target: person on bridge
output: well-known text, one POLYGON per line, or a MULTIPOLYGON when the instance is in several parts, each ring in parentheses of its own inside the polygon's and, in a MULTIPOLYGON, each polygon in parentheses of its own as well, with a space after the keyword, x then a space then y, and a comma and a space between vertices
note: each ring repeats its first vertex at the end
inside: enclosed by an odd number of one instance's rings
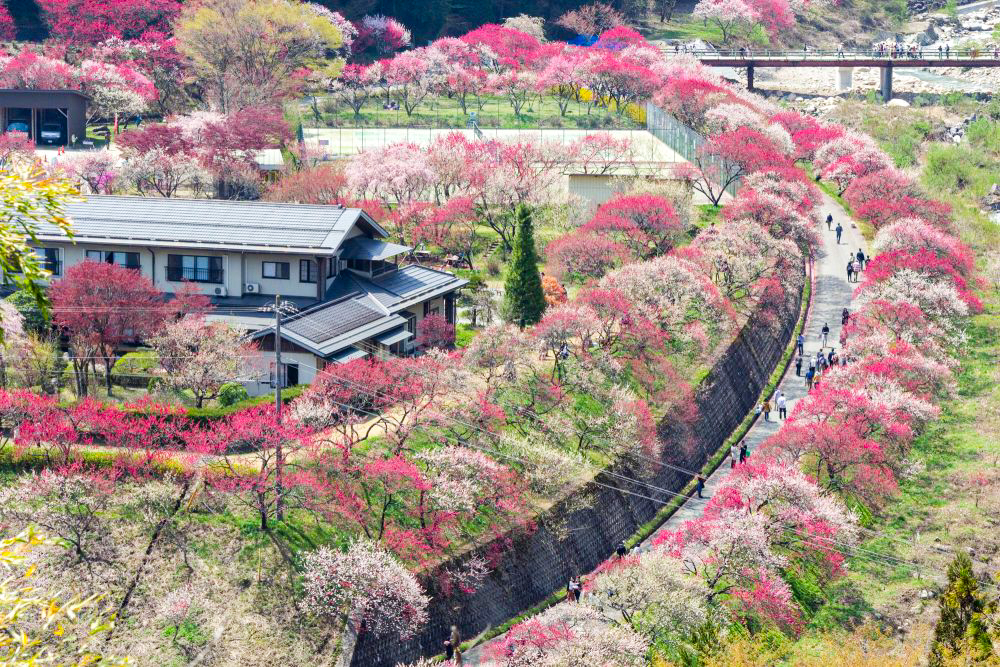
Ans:
POLYGON ((843 58, 844 56, 844 47, 843 43, 839 43, 838 46, 837 50, 837 54, 839 58, 843 58))
POLYGON ((945 57, 948 58, 950 57, 950 44, 947 44, 945 47, 945 57))
POLYGON ((739 50, 740 54, 740 57, 744 59, 746 58, 746 47, 742 46, 741 46, 739 50))
POLYGON ((832 226, 833 218, 832 214, 828 214, 826 218, 826 223, 828 227, 828 231, 832 230, 832 226))
POLYGON ((843 226, 839 223, 838 223, 836 228, 835 229, 837 242, 838 246, 841 242, 841 239, 843 231, 843 226))
POLYGON ((943 58, 943 48, 940 44, 938 47, 939 59, 942 58, 943 58))

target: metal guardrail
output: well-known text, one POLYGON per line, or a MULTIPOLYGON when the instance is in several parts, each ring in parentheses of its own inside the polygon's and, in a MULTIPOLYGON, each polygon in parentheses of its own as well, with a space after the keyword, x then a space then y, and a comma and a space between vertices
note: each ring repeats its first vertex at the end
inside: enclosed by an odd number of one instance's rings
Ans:
POLYGON ((940 50, 920 47, 894 52, 888 46, 884 51, 877 48, 857 50, 811 50, 729 49, 687 49, 665 46, 661 48, 665 55, 689 55, 703 61, 740 59, 745 60, 758 60, 762 59, 795 61, 810 60, 827 60, 834 62, 841 60, 876 59, 890 62, 901 60, 941 60, 944 67, 949 60, 968 60, 995 61, 1000 67, 1000 49, 958 49, 940 50))
MULTIPOLYGON (((699 154, 700 149, 707 143, 707 139, 696 131, 680 122, 677 118, 648 101, 645 106, 647 131, 689 162, 700 161, 704 167, 715 167, 726 172, 728 166, 727 162, 717 157, 711 155, 699 154)), ((737 179, 726 187, 726 192, 732 196, 736 195, 742 185, 741 180, 737 179)))

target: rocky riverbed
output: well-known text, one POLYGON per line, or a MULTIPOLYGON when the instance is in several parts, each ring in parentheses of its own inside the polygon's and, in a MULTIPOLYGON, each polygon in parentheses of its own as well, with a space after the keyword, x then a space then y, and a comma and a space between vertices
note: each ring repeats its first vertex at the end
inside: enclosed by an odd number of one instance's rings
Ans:
MULTIPOLYGON (((937 58, 938 48, 961 49, 977 48, 982 54, 1000 50, 1000 40, 994 38, 993 31, 1000 26, 1000 5, 980 7, 977 3, 974 10, 952 16, 942 12, 917 14, 901 33, 881 33, 876 38, 875 43, 914 45, 926 58, 937 58)), ((758 68, 755 72, 755 85, 759 90, 788 92, 794 95, 829 96, 878 90, 880 81, 880 68, 853 68, 848 87, 839 69, 831 68, 758 68)), ((894 71, 893 80, 894 93, 910 97, 921 94, 936 95, 953 92, 976 94, 992 94, 1000 88, 1000 68, 923 68, 917 69, 901 68, 894 71)), ((845 44, 847 49, 868 48, 875 44, 845 44)), ((745 82, 745 72, 738 72, 738 76, 745 82)))

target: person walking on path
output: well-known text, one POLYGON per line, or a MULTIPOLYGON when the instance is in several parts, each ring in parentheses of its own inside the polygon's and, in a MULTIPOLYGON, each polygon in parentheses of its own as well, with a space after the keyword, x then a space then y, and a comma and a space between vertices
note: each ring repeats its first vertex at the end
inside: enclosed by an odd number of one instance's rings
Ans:
POLYGON ((800 353, 796 359, 795 367, 796 371, 796 376, 801 377, 802 363, 802 357, 800 353))
POLYGON ((745 462, 747 458, 748 454, 748 446, 745 441, 741 443, 739 453, 739 461, 741 464, 745 462))
POLYGON ((828 214, 826 218, 826 223, 828 227, 828 231, 832 230, 833 217, 832 214, 828 214))
POLYGON ((821 331, 822 348, 825 348, 827 345, 830 329, 828 323, 825 323, 821 331))
POLYGON ((836 235, 837 244, 840 245, 843 231, 843 227, 838 221, 838 223, 835 229, 836 235))
POLYGON ((567 587, 567 599, 572 602, 579 602, 580 592, 580 583, 579 578, 575 575, 570 578, 567 587))
POLYGON ((731 469, 735 467, 738 455, 738 451, 736 446, 734 443, 730 448, 730 455, 731 469))
MULTIPOLYGON (((771 404, 769 400, 765 400, 762 407, 764 420, 766 422, 770 421, 769 417, 771 410, 771 404)), ((742 463, 742 456, 741 461, 742 463)))
POLYGON ((858 260, 854 260, 853 263, 854 282, 859 282, 860 278, 860 273, 862 269, 862 263, 858 260))
POLYGON ((846 266, 847 275, 847 279, 848 283, 853 282, 854 268, 854 260, 849 259, 846 266))
POLYGON ((778 410, 778 418, 779 420, 787 418, 787 400, 786 395, 782 394, 777 398, 776 403, 778 410))
POLYGON ((855 256, 855 257, 861 266, 861 270, 864 270, 866 260, 866 256, 860 247, 855 256))
POLYGON ((445 655, 445 661, 451 661, 454 656, 454 648, 449 635, 449 637, 445 639, 443 643, 445 655))
POLYGON ((461 638, 456 625, 451 625, 450 634, 449 638, 446 642, 446 659, 454 659, 455 664, 461 665, 463 661, 461 653, 461 638), (448 653, 448 645, 449 643, 453 655, 449 656, 448 653))
POLYGON ((705 487, 705 477, 699 472, 696 477, 696 491, 698 499, 703 499, 702 493, 705 487))
POLYGON ((798 352, 800 356, 804 354, 804 345, 805 339, 804 334, 800 333, 797 338, 797 346, 798 352))
POLYGON ((810 367, 805 376, 805 382, 807 390, 811 391, 813 385, 813 381, 815 376, 815 372, 814 368, 810 367))
POLYGON ((619 545, 616 550, 616 555, 619 559, 625 557, 628 553, 628 549, 625 544, 624 540, 619 543, 619 545))
POLYGON ((848 324, 850 317, 850 312, 848 308, 844 308, 842 311, 842 326, 846 326, 848 324))

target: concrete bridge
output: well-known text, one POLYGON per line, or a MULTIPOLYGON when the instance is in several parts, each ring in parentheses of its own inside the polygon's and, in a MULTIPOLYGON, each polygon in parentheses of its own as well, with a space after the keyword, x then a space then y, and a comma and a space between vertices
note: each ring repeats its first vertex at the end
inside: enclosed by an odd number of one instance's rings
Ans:
POLYGON ((801 67, 842 68, 842 77, 848 76, 854 67, 878 67, 881 71, 881 92, 883 100, 892 99, 892 77, 894 68, 945 68, 1000 67, 1000 52, 991 49, 941 50, 926 48, 906 51, 896 56, 875 50, 849 51, 825 51, 803 50, 771 51, 750 49, 721 51, 685 51, 665 48, 666 55, 691 55, 707 66, 741 68, 747 69, 748 88, 754 90, 754 69, 761 67, 801 67))

